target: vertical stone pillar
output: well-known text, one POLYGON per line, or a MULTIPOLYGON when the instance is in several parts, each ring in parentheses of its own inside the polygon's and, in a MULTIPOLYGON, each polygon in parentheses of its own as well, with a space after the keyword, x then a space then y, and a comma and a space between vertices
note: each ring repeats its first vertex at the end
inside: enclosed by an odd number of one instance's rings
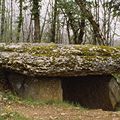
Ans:
POLYGON ((29 98, 29 97, 34 99, 47 100, 58 100, 62 101, 62 92, 61 81, 60 79, 50 78, 42 78, 34 80, 33 80, 26 82, 25 82, 24 86, 26 86, 24 91, 25 93, 25 95, 24 96, 29 98))
POLYGON ((8 79, 12 89, 14 93, 15 93, 19 96, 25 98, 40 100, 57 100, 62 101, 62 93, 61 80, 58 78, 54 78, 38 77, 40 78, 30 77, 14 73, 10 73, 9 75, 8 73, 8 79))
POLYGON ((117 109, 117 107, 120 108, 120 86, 116 79, 114 77, 112 78, 111 79, 108 86, 109 86, 109 96, 111 103, 111 104, 113 108, 113 109, 117 109))

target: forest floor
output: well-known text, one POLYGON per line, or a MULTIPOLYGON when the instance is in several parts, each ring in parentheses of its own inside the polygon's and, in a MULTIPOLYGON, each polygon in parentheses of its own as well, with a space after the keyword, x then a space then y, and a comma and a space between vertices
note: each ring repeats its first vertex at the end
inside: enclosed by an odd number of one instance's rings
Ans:
POLYGON ((18 98, 9 93, 2 93, 1 91, 0 96, 0 120, 120 120, 120 111, 114 112, 108 111, 104 111, 100 109, 98 110, 93 110, 85 109, 81 107, 78 104, 77 106, 71 105, 67 103, 60 102, 46 101, 39 101, 25 100, 21 100, 18 98))

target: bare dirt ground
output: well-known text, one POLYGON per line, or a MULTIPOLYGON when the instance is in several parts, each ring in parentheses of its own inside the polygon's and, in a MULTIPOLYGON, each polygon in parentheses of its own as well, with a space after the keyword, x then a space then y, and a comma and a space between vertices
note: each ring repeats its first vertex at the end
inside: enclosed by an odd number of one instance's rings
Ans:
POLYGON ((33 101, 28 104, 28 102, 23 101, 18 98, 15 97, 10 94, 5 95, 2 93, 0 93, 0 120, 120 120, 120 111, 113 112, 111 111, 104 111, 100 109, 96 110, 91 110, 85 109, 79 106, 76 107, 72 105, 64 103, 56 104, 51 103, 47 104, 46 103, 42 104, 33 104, 33 101), (20 117, 23 116, 25 117, 20 117), (17 116, 16 114, 17 112, 17 116))
POLYGON ((21 113, 25 116, 36 120, 38 119, 39 120, 120 120, 120 113, 116 112, 118 113, 107 112, 100 110, 81 110, 78 108, 68 108, 52 106, 48 106, 36 107, 31 107, 18 105, 16 106, 17 105, 13 106, 15 105, 12 106, 13 110, 17 111, 21 113))
MULTIPOLYGON (((99 110, 89 110, 77 107, 69 106, 52 105, 42 105, 38 106, 34 105, 27 105, 22 103, 10 102, 1 102, 0 105, 1 108, 5 108, 8 111, 16 112, 24 116, 30 120, 120 120, 120 112, 111 112, 99 110)), ((22 120, 24 119, 20 119, 18 120, 22 120)), ((16 119, 13 120, 17 120, 17 117, 16 119)), ((9 120, 8 118, 7 120, 9 120)))

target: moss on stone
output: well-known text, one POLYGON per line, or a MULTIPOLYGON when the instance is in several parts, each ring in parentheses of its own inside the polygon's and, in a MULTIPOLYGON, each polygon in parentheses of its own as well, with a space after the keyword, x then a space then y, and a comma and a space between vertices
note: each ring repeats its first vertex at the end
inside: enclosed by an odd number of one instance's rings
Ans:
POLYGON ((98 71, 102 72, 113 73, 117 71, 117 69, 120 69, 120 48, 104 46, 86 45, 60 45, 52 43, 50 44, 20 44, 18 45, 16 44, 12 46, 11 45, 1 46, 0 44, 0 49, 1 53, 3 53, 0 59, 1 65, 3 65, 7 68, 13 69, 21 72, 28 73, 42 74, 43 75, 48 74, 52 74, 56 75, 59 74, 64 73, 68 74, 68 72, 72 72, 78 74, 78 72, 84 73, 84 70, 88 70, 85 72, 88 72, 97 71, 97 75, 99 73, 98 71))
POLYGON ((33 56, 45 56, 49 57, 54 54, 55 55, 59 54, 58 53, 58 50, 57 52, 53 52, 56 48, 57 50, 57 45, 52 43, 53 44, 50 44, 46 46, 47 45, 40 46, 36 46, 30 47, 26 49, 26 52, 31 53, 32 53, 33 56))
POLYGON ((112 74, 116 79, 119 84, 120 84, 120 74, 115 73, 113 74, 112 74))
POLYGON ((24 53, 28 52, 28 53, 33 55, 36 56, 47 56, 45 57, 55 56, 57 57, 63 54, 71 55, 88 56, 104 56, 102 57, 106 56, 111 57, 109 56, 113 57, 112 56, 116 57, 120 57, 120 47, 113 47, 103 46, 87 45, 59 45, 52 43, 48 44, 36 44, 38 45, 26 44, 24 46, 24 44, 19 47, 11 47, 11 45, 7 46, 3 45, 1 46, 0 44, 0 51, 3 52, 1 51, 12 52, 24 53), (62 53, 63 52, 65 53, 62 53))
POLYGON ((84 56, 98 56, 96 55, 103 56, 112 56, 112 54, 116 54, 116 53, 120 52, 120 48, 113 47, 103 46, 88 45, 79 45, 81 46, 78 45, 74 47, 76 48, 76 49, 81 51, 81 55, 84 56))

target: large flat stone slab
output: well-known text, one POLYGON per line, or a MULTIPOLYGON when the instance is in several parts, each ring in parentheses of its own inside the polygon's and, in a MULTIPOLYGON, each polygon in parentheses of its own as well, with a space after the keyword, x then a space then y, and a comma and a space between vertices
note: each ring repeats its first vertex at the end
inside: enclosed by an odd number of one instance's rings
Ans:
POLYGON ((92 75, 109 74, 116 73, 120 73, 120 48, 111 47, 103 46, 83 45, 67 45, 47 44, 29 44, 23 43, 25 44, 12 44, 8 45, 0 44, 0 68, 4 68, 4 69, 13 71, 31 76, 46 76, 50 77, 57 76, 73 76, 92 75))

